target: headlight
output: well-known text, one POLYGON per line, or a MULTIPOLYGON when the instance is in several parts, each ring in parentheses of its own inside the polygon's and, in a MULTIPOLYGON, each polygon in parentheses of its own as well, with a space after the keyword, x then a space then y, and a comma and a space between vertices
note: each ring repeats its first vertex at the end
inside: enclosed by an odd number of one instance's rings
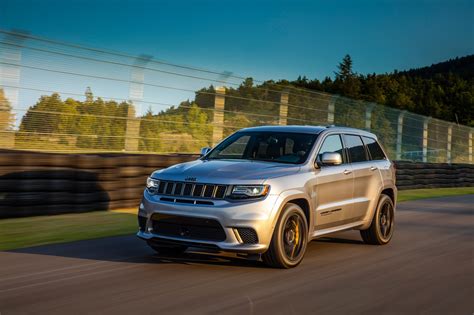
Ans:
POLYGON ((262 197, 267 195, 270 189, 270 185, 238 185, 233 187, 232 192, 230 196, 232 198, 238 199, 247 198, 251 198, 262 197))
POLYGON ((159 185, 159 180, 154 179, 150 177, 148 177, 146 182, 146 186, 149 192, 153 194, 156 193, 157 190, 159 185))

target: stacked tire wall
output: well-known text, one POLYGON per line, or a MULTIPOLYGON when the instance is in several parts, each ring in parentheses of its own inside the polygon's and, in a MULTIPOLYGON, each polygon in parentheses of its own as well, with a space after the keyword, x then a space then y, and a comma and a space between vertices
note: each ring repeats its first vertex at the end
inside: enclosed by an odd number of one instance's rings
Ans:
POLYGON ((474 164, 458 164, 436 163, 428 163, 396 161, 397 186, 399 190, 410 189, 435 188, 460 187, 474 187, 474 164))
POLYGON ((16 217, 83 212, 124 208, 138 207, 145 186, 146 178, 155 170, 198 158, 197 156, 185 155, 114 154, 59 154, 1 150, 0 155, 0 218, 16 217))
MULTIPOLYGON (((0 218, 83 212, 138 207, 145 185, 146 178, 155 170, 165 168, 172 165, 196 159, 197 155, 162 155, 140 154, 61 154, 0 150, 0 218)), ((474 186, 474 165, 466 164, 441 164, 401 162, 396 162, 397 170, 397 186, 402 189, 474 186)))

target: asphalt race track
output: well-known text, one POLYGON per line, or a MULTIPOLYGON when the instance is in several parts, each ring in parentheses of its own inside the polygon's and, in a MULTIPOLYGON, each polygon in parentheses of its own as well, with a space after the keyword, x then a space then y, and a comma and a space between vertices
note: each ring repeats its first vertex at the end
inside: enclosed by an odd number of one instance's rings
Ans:
POLYGON ((298 268, 290 270, 269 269, 258 263, 237 258, 192 252, 173 258, 159 257, 134 235, 38 247, 0 253, 0 315, 29 313, 54 314, 100 313, 161 314, 174 313, 253 314, 361 314, 402 313, 419 314, 473 314, 474 310, 474 195, 458 197, 442 198, 401 203, 398 207, 395 236, 388 246, 369 246, 362 243, 357 231, 344 232, 310 243, 304 261, 298 268))

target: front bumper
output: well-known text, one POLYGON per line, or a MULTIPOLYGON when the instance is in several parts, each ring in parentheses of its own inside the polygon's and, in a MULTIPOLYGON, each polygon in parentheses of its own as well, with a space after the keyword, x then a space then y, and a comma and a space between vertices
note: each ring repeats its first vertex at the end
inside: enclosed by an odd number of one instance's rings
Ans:
POLYGON ((264 199, 244 201, 212 200, 213 205, 204 205, 180 203, 160 200, 161 195, 151 195, 145 190, 143 198, 139 208, 138 216, 142 218, 143 226, 137 234, 139 238, 150 241, 173 243, 196 247, 208 248, 212 248, 223 251, 250 253, 262 253, 266 251, 270 243, 273 230, 274 217, 276 214, 278 195, 268 195, 264 199), (157 214, 181 216, 195 218, 209 219, 216 220, 221 226, 225 233, 225 240, 221 241, 213 241, 196 238, 189 238, 185 236, 172 236, 161 234, 155 231, 153 227, 152 217, 157 214), (237 230, 239 228, 249 228, 254 230, 258 237, 258 242, 253 244, 244 243, 237 230))

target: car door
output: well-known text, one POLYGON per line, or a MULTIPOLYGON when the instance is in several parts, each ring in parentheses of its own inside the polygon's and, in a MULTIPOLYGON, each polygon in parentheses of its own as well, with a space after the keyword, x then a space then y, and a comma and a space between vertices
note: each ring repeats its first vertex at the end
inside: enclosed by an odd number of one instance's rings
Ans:
POLYGON ((370 159, 375 165, 380 173, 383 186, 387 185, 391 185, 395 180, 394 174, 391 167, 391 164, 382 148, 376 139, 371 137, 367 137, 363 136, 362 138, 367 149, 369 153, 370 159))
POLYGON ((349 217, 352 205, 353 181, 353 176, 351 166, 346 160, 342 140, 340 134, 330 134, 324 138, 317 156, 317 161, 319 168, 315 171, 316 179, 314 188, 316 197, 315 204, 316 213, 315 220, 315 230, 321 230, 344 224, 349 217), (321 160, 322 154, 327 152, 338 152, 343 158, 343 163, 339 165, 322 165, 321 160))
POLYGON ((377 197, 381 184, 381 178, 377 163, 369 158, 370 157, 361 137, 362 136, 351 134, 343 134, 343 140, 352 169, 354 181, 353 200, 353 206, 350 215, 351 220, 354 221, 362 220, 367 212, 368 208, 373 204, 373 200, 377 197))

